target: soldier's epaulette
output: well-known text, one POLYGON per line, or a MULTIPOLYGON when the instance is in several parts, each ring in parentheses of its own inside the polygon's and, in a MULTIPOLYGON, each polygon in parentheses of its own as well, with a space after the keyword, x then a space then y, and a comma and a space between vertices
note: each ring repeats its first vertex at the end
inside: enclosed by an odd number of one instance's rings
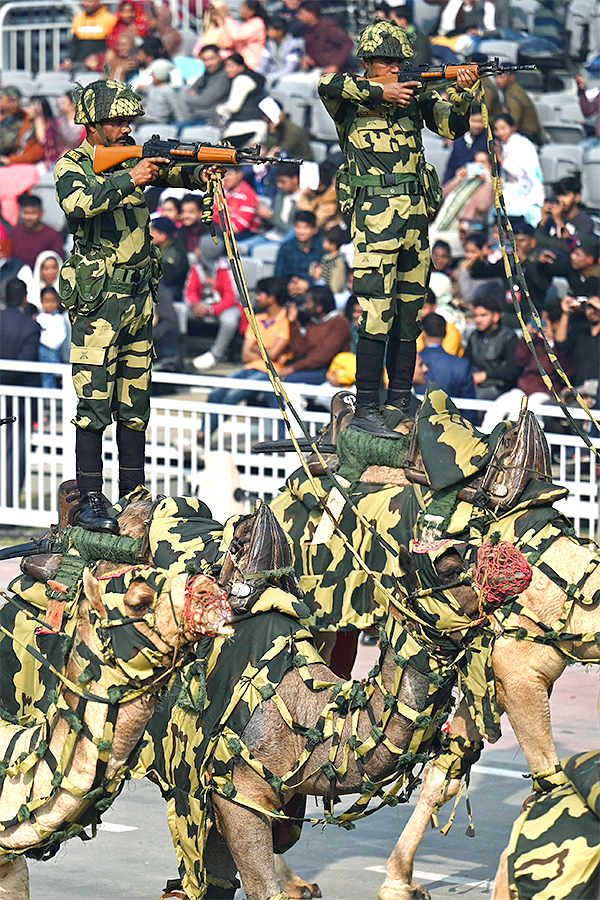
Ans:
POLYGON ((72 148, 63 155, 68 158, 77 163, 82 163, 85 158, 89 159, 89 156, 76 148, 72 148))

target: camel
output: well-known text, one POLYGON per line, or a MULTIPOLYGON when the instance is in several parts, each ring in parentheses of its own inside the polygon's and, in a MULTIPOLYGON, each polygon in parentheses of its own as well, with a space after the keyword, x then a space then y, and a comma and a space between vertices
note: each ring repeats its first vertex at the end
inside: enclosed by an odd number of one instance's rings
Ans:
MULTIPOLYGON (((534 778, 555 773, 560 765, 551 730, 549 699, 552 687, 566 667, 565 649, 582 663, 600 662, 600 647, 592 636, 600 630, 600 601, 592 599, 600 587, 600 569, 595 569, 584 583, 583 592, 587 602, 576 601, 566 621, 565 633, 588 635, 587 640, 559 641, 555 647, 499 636, 495 644, 492 658, 499 700, 510 721, 534 778)), ((387 863, 387 877, 378 894, 378 900, 429 900, 430 894, 412 880, 415 854, 432 817, 441 806, 458 794, 461 778, 447 778, 446 772, 430 763, 427 767, 416 807, 405 827, 387 863)), ((522 605, 536 614, 544 624, 551 627, 561 615, 567 598, 559 586, 535 566, 531 586, 519 597, 522 605)), ((568 538, 558 538, 544 555, 544 559, 567 583, 576 584, 598 553, 597 549, 578 545, 568 538)), ((468 739, 476 748, 468 763, 473 764, 479 756, 482 739, 462 701, 450 723, 450 735, 468 739)), ((505 864, 499 871, 494 899, 508 898, 505 864)), ((523 627, 540 635, 542 631, 524 616, 513 616, 509 624, 523 627)))
MULTIPOLYGON (((137 755, 137 748, 155 707, 157 692, 182 656, 182 651, 204 634, 231 634, 232 612, 224 592, 207 576, 173 578, 167 589, 157 594, 157 585, 166 585, 164 580, 151 584, 148 578, 150 567, 131 567, 129 587, 125 594, 106 593, 114 564, 103 563, 96 569, 97 578, 86 568, 83 574, 83 590, 78 604, 72 644, 55 701, 45 719, 34 722, 24 719, 17 723, 3 721, 0 725, 0 754, 5 772, 0 793, 0 896, 16 900, 29 900, 26 854, 41 858, 55 853, 61 840, 82 832, 85 825, 98 823, 101 813, 117 795, 137 755), (119 648, 128 650, 126 657, 119 657, 119 648)), ((52 635, 52 630, 34 621, 35 642, 39 633, 52 635)), ((17 614, 32 619, 26 610, 17 614)))
MULTIPOLYGON (((249 900, 290 897, 287 892, 281 893, 273 855, 272 813, 282 809, 294 795, 314 795, 330 799, 364 790, 365 780, 370 784, 399 774, 398 759, 413 746, 416 716, 428 707, 432 681, 426 667, 443 661, 443 670, 450 672, 464 640, 471 640, 476 629, 469 626, 479 609, 477 593, 457 582, 454 563, 441 557, 435 564, 440 586, 450 585, 454 606, 450 627, 445 624, 443 611, 434 643, 443 643, 442 634, 452 630, 452 638, 441 651, 428 644, 416 625, 411 631, 421 641, 421 672, 410 663, 400 669, 403 642, 412 640, 402 625, 400 613, 392 606, 386 619, 384 644, 379 664, 366 683, 346 682, 343 695, 346 699, 363 692, 365 699, 350 716, 335 704, 337 676, 323 663, 304 629, 301 634, 305 654, 309 654, 305 676, 290 662, 276 688, 277 700, 258 701, 238 736, 249 755, 233 762, 229 791, 211 785, 210 794, 215 824, 226 845, 219 841, 214 827, 209 830, 206 853, 199 843, 190 851, 190 829, 196 822, 197 814, 191 820, 172 808, 169 818, 179 859, 183 862, 185 896, 194 899, 204 896, 204 888, 197 882, 196 861, 204 856, 210 860, 210 876, 232 881, 237 869, 249 900), (306 729, 312 730, 321 720, 330 723, 336 735, 325 729, 323 738, 307 753, 306 729), (368 741, 376 722, 383 733, 364 757, 348 750, 368 741), (257 768, 285 781, 279 790, 258 773, 257 768), (245 798, 242 803, 230 803, 230 790, 245 798), (258 760, 258 768, 248 762, 248 757, 258 760), (178 815, 182 819, 179 827, 172 826, 178 815), (462 624, 457 627, 454 615, 458 615, 462 624), (331 763, 339 770, 333 777, 331 763), (306 678, 318 689, 307 687, 306 678)), ((153 741, 169 740, 155 769, 152 762, 144 772, 168 794, 170 788, 185 796, 198 797, 206 786, 204 775, 211 770, 213 756, 198 769, 198 749, 193 737, 202 730, 202 713, 197 720, 166 702, 146 735, 153 741), (183 760, 179 770, 172 761, 180 753, 183 760), (181 776, 191 780, 182 785, 181 776)), ((291 561, 290 547, 269 507, 262 505, 263 534, 269 532, 274 546, 271 568, 281 573, 291 561)), ((229 570, 237 574, 237 611, 244 606, 240 556, 246 539, 242 522, 223 566, 221 581, 229 570)), ((137 535, 148 508, 132 503, 120 519, 121 533, 137 535)), ((236 653, 235 640, 248 647, 238 623, 234 639, 219 649, 219 674, 227 667, 226 653, 236 653)), ((408 578, 414 570, 410 554, 400 546, 395 567, 408 578)), ((447 716, 451 679, 446 678, 446 687, 434 716, 438 726, 447 716)), ((419 751, 427 751, 436 730, 430 718, 425 717, 431 731, 419 751)), ((252 644, 252 665, 261 671, 259 648, 252 644)), ((290 634, 284 644, 301 639, 291 619, 290 634)), ((231 727, 227 719, 218 727, 229 736, 231 727)), ((259 569, 268 568, 264 551, 259 569)), ((288 651, 292 660, 300 651, 288 651)), ((415 590, 418 584, 414 578, 410 590, 415 590)), ((169 696, 180 695, 177 686, 169 696)), ((414 761, 412 748, 406 757, 414 761)), ((213 664, 208 656, 209 674, 213 664)), ((245 674, 241 683, 252 678, 245 674)))
MULTIPOLYGON (((565 633, 588 635, 587 641, 555 642, 555 646, 516 640, 510 635, 502 636, 502 627, 493 619, 492 624, 498 634, 492 656, 499 705, 507 713, 533 775, 554 771, 559 762, 552 738, 549 707, 549 695, 553 684, 566 667, 564 648, 582 663, 600 661, 600 648, 592 636, 600 630, 600 602, 592 600, 600 587, 600 571, 596 569, 584 580, 583 591, 587 603, 577 599, 563 627, 565 633)), ((327 555, 333 552, 337 561, 337 578, 345 591, 344 583, 339 577, 340 551, 331 549, 336 538, 327 518, 312 499, 313 489, 305 497, 295 475, 288 480, 288 488, 270 503, 289 536, 293 537, 297 571, 302 588, 306 585, 315 601, 333 619, 331 594, 337 590, 331 577, 331 560, 327 555), (310 573, 309 578, 302 578, 303 570, 310 573), (324 524, 327 533, 318 537, 324 524), (314 586, 317 577, 323 579, 314 586)), ((428 900, 430 894, 412 880, 414 857, 431 819, 440 806, 459 793, 461 778, 448 778, 447 767, 439 768, 433 760, 428 764, 416 807, 387 862, 387 877, 378 894, 378 900, 428 900)), ((388 542, 397 548, 403 515, 390 519, 388 510, 401 507, 403 492, 413 490, 402 470, 379 470, 373 466, 363 477, 363 481, 382 484, 380 491, 369 494, 366 485, 357 502, 366 519, 377 524, 388 542)), ((561 537, 557 530, 556 538, 544 552, 543 561, 568 584, 577 584, 598 554, 597 548, 581 544, 571 537, 561 537)), ((545 625, 552 628, 565 607, 567 596, 555 581, 534 565, 531 586, 520 596, 520 602, 540 618, 545 625)), ((480 756, 482 740, 463 698, 450 724, 450 737, 470 742, 461 773, 461 777, 480 756)), ((358 535, 363 541, 363 557, 369 562, 370 542, 357 527, 356 518, 347 507, 342 513, 336 510, 342 531, 347 535, 358 535)), ((542 630, 526 617, 513 615, 505 624, 539 634, 542 630)), ((360 608, 362 616, 369 603, 385 609, 385 601, 375 588, 360 608)), ((462 558, 448 551, 447 567, 454 557, 455 575, 465 567, 462 558)), ((360 574, 360 566, 351 562, 354 572, 360 574)))

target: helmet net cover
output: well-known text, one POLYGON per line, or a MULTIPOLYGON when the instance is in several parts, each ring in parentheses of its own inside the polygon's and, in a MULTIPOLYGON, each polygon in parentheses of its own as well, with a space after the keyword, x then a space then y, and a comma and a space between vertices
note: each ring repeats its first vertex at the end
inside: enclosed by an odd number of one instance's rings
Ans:
POLYGON ((397 23, 377 18, 365 28, 358 38, 356 57, 361 58, 408 59, 414 57, 415 53, 408 33, 397 23))
POLYGON ((145 115, 140 96, 132 90, 130 86, 114 80, 99 80, 86 86, 76 85, 73 92, 76 109, 74 120, 76 124, 89 125, 120 117, 139 117, 145 115))

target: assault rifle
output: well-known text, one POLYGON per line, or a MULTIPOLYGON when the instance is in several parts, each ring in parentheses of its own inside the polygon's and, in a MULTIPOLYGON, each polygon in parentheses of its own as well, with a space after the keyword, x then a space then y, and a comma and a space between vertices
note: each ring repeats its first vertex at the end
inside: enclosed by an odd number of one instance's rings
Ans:
POLYGON ((150 139, 142 145, 130 145, 107 147, 100 145, 95 146, 93 159, 94 171, 97 175, 130 159, 157 158, 167 158, 173 164, 199 165, 226 164, 231 165, 273 163, 290 163, 298 166, 303 163, 303 159, 295 159, 260 156, 261 145, 259 144, 252 148, 238 149, 228 146, 216 146, 206 142, 181 142, 171 139, 161 140, 159 135, 152 135, 150 139))
POLYGON ((476 74, 478 78, 537 69, 536 65, 502 65, 497 57, 493 60, 482 63, 465 63, 461 65, 424 66, 412 66, 408 63, 398 73, 376 77, 369 77, 368 80, 382 84, 386 84, 399 82, 420 81, 425 83, 439 81, 455 81, 459 70, 466 69, 476 74))

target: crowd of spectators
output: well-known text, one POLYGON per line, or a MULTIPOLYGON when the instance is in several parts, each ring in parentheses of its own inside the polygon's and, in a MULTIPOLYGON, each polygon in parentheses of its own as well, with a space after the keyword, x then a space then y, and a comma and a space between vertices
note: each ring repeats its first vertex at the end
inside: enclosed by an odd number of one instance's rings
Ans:
MULTIPOLYGON (((305 84, 309 95, 323 72, 359 72, 351 35, 314 0, 243 0, 235 18, 223 0, 206 3, 203 30, 187 56, 167 8, 140 0, 121 0, 114 15, 101 0, 82 0, 61 69, 76 78, 95 73, 130 82, 142 96, 148 122, 177 128, 213 126, 237 147, 262 142, 267 153, 281 157, 282 165, 231 167, 223 180, 235 236, 243 253, 267 261, 273 274, 257 282, 254 297, 262 338, 283 381, 352 385, 358 308, 352 294, 352 251, 348 220, 340 213, 333 184, 341 158, 334 145, 307 178, 289 158, 313 159, 309 134, 291 120, 284 106, 286 78, 305 84)), ((494 185, 482 110, 474 104, 468 133, 454 143, 441 176, 445 200, 430 230, 434 266, 419 348, 417 393, 432 379, 456 398, 497 400, 495 418, 514 414, 524 394, 538 401, 551 399, 510 306, 499 235, 494 227, 494 185)), ((538 151, 546 139, 533 99, 512 73, 485 79, 484 90, 490 112, 506 207, 514 226, 517 250, 533 302, 542 314, 545 335, 576 386, 598 382, 600 363, 600 307, 598 210, 582 208, 580 173, 576 171, 554 184, 544 183, 538 151)), ((0 86, 0 307, 13 339, 2 342, 2 357, 53 362, 68 359, 69 324, 57 294, 59 266, 69 250, 69 235, 47 225, 35 184, 66 150, 78 146, 85 133, 74 122, 73 96, 24 98, 16 85, 0 86), (15 328, 17 314, 31 320, 27 328, 15 328)), ((162 193, 153 187, 147 195, 152 212, 152 241, 161 251, 164 269, 155 316, 155 339, 159 364, 177 371, 219 372, 222 361, 234 362, 240 389, 213 390, 209 399, 217 405, 253 400, 276 407, 256 340, 247 322, 227 258, 218 212, 215 217, 217 242, 202 221, 202 196, 171 189, 162 193)), ((500 4, 426 0, 440 9, 432 36, 414 25, 411 6, 387 0, 378 4, 378 14, 395 19, 413 35, 417 64, 460 61, 477 52, 483 37, 511 35, 500 4)), ((592 127, 584 153, 600 145, 600 91, 595 96, 580 73, 570 85, 592 127)), ((563 394, 540 335, 532 323, 527 325, 543 366, 563 394)), ((55 375, 46 375, 42 386, 55 386, 55 375)))

